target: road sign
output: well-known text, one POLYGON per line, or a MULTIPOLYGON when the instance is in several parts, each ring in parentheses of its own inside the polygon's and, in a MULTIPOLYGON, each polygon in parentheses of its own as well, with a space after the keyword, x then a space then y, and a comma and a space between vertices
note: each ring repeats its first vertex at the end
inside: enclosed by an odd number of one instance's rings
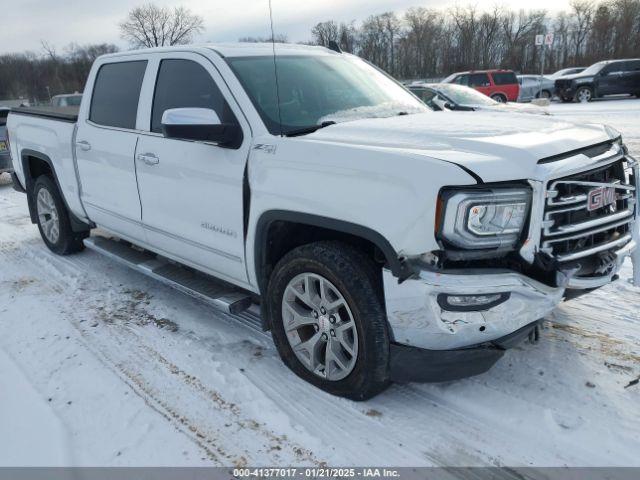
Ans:
POLYGON ((547 33, 545 36, 544 40, 544 44, 550 47, 551 47, 554 41, 554 34, 552 33, 547 33))
POLYGON ((536 46, 540 46, 543 45, 544 39, 544 35, 536 35, 535 38, 535 44, 536 46))

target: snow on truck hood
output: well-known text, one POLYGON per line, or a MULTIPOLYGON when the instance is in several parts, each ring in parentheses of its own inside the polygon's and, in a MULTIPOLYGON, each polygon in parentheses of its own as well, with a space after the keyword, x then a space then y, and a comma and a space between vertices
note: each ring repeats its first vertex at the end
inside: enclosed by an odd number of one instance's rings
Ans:
POLYGON ((430 157, 460 165, 479 175, 486 182, 512 180, 537 177, 538 160, 605 141, 610 138, 604 126, 595 124, 579 125, 551 117, 516 114, 481 112, 439 112, 383 118, 360 119, 329 126, 305 137, 311 140, 360 145, 366 148, 387 148, 430 157))

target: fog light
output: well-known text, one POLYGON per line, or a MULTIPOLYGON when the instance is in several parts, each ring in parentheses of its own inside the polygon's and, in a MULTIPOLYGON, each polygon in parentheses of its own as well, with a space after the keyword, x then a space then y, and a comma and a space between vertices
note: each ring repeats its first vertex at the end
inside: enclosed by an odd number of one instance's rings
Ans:
POLYGON ((509 299, 511 293, 498 293, 470 295, 461 295, 439 294, 437 298, 438 303, 443 310, 454 311, 483 311, 494 307, 504 302, 509 299))

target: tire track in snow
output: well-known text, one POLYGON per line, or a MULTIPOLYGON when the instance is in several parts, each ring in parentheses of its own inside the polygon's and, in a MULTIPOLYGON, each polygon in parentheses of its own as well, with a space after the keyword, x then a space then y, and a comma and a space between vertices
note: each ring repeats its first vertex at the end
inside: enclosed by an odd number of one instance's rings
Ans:
MULTIPOLYGON (((263 437, 263 452, 272 452, 277 461, 286 451, 291 464, 320 464, 309 450, 290 441, 286 436, 275 434, 261 423, 245 415, 237 405, 227 400, 217 391, 206 387, 198 378, 175 365, 156 350, 145 343, 149 339, 139 336, 135 330, 137 316, 142 316, 144 322, 155 316, 144 311, 143 301, 136 297, 141 292, 126 290, 125 295, 113 295, 109 286, 105 301, 99 300, 96 305, 83 308, 65 311, 65 315, 82 335, 86 343, 100 349, 100 355, 106 365, 110 365, 143 398, 148 398, 150 404, 179 429, 206 450, 211 458, 219 462, 224 458, 239 466, 246 465, 248 460, 245 455, 230 453, 220 447, 221 442, 230 432, 203 425, 203 418, 195 419, 186 408, 174 399, 170 399, 147 378, 148 372, 142 366, 162 367, 164 380, 171 376, 177 376, 183 385, 172 390, 190 390, 184 397, 202 396, 217 413, 224 412, 227 417, 223 424, 236 426, 239 431, 247 430, 256 444, 256 435, 263 437), (119 311, 118 318, 130 317, 131 321, 121 324, 109 322, 109 317, 119 311), (102 343, 119 344, 126 346, 123 351, 114 352, 112 347, 98 346, 102 343), (95 330, 86 326, 96 320, 108 329, 95 330), (114 338, 115 342, 104 342, 100 337, 105 332, 114 338), (123 360, 128 355, 136 358, 123 360)), ((88 285, 96 280, 87 278, 82 269, 77 266, 75 260, 78 256, 61 258, 51 256, 45 252, 43 256, 26 254, 24 258, 30 260, 52 275, 52 279, 60 291, 70 292, 74 290, 88 294, 88 299, 103 295, 105 289, 103 285, 96 289, 88 285)), ((245 449, 238 446, 238 452, 243 453, 245 449)))

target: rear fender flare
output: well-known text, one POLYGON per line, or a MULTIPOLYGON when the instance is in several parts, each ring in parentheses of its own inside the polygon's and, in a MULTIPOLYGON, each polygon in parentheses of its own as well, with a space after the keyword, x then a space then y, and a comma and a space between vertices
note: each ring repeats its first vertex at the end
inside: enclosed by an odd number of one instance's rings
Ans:
POLYGON ((33 187, 36 180, 31 173, 29 162, 29 158, 35 158, 44 162, 48 165, 52 173, 54 182, 60 193, 70 218, 72 230, 75 232, 84 232, 89 230, 90 226, 73 214, 68 205, 62 188, 52 161, 46 154, 29 149, 23 149, 20 154, 25 182, 24 188, 27 194, 28 205, 31 221, 33 224, 37 223, 37 215, 35 205, 35 199, 33 195, 33 187))

